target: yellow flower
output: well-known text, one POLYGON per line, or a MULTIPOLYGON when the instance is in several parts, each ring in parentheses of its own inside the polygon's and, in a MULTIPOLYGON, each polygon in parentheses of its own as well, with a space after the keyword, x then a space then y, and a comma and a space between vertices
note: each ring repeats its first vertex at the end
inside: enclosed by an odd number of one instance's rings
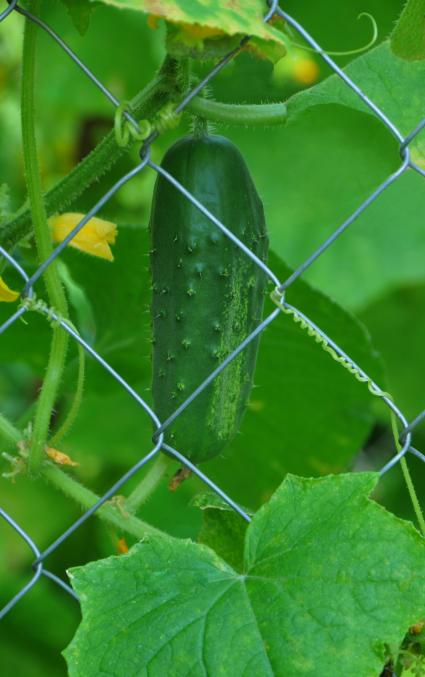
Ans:
POLYGON ((0 302, 13 302, 17 300, 19 296, 19 292, 12 291, 0 276, 0 302))
MULTIPOLYGON (((115 243, 117 232, 117 226, 113 223, 99 218, 93 217, 87 223, 70 242, 69 245, 79 250, 98 257, 105 259, 109 261, 113 261, 113 256, 110 245, 115 243)), ((62 242, 67 235, 73 230, 84 217, 84 214, 76 213, 63 213, 65 214, 55 216, 49 219, 49 223, 51 230, 54 242, 62 242)))

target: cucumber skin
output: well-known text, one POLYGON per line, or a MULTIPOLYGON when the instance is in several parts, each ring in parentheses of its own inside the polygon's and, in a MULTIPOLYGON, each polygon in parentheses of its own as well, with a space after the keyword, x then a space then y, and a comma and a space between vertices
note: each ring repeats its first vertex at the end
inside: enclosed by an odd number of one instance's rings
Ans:
MULTIPOLYGON (((153 351, 152 390, 155 411, 162 423, 221 362, 237 346, 257 327, 261 320, 267 279, 265 273, 205 216, 164 178, 158 175, 154 190, 150 223, 151 247, 153 351)), ((240 151, 223 136, 184 137, 170 148, 161 165, 264 262, 267 258, 268 242, 263 207, 240 151)), ((187 407, 165 432, 165 441, 193 462, 197 463, 216 457, 238 430, 252 386, 258 343, 257 338, 187 407)))

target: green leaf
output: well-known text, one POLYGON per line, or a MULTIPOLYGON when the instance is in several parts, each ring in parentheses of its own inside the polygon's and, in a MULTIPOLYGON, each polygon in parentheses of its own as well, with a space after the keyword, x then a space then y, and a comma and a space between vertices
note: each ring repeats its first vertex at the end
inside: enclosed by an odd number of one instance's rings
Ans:
POLYGON ((420 60, 425 59, 425 0, 408 0, 397 24, 391 36, 391 47, 394 53, 398 56, 409 61, 420 60))
MULTIPOLYGON (((76 421, 60 448, 71 455, 73 459, 79 462, 83 473, 87 473, 88 478, 113 467, 123 470, 134 464, 140 456, 151 450, 152 426, 148 417, 131 397, 110 377, 107 386, 107 375, 96 373, 102 369, 90 369, 86 383, 83 403, 76 421)), ((145 384, 134 383, 135 390, 145 396, 145 384)))
POLYGON ((196 495, 192 502, 193 506, 199 508, 203 514, 203 522, 201 530, 198 536, 198 542, 211 548, 231 566, 238 571, 243 571, 243 554, 245 535, 248 523, 215 493, 196 495))
MULTIPOLYGON (((297 267, 311 255, 400 164, 399 146, 382 124, 374 117, 340 105, 324 103, 305 110, 287 126, 252 132, 233 128, 225 132, 243 151, 265 206, 272 248, 292 267, 297 267)), ((425 279, 425 231, 422 218, 425 211, 425 180, 415 172, 409 171, 402 176, 373 203, 303 275, 305 279, 329 295, 344 307, 357 312, 393 288, 425 279)), ((409 106, 411 101, 422 95, 422 86, 403 98, 403 105, 409 106)))
POLYGON ((246 676, 286 675, 329 677, 378 675, 384 664, 388 647, 398 648, 408 627, 423 615, 425 602, 424 541, 414 529, 366 498, 377 482, 377 475, 364 473, 311 480, 288 476, 269 503, 254 517, 246 533, 243 576, 237 573, 208 547, 168 538, 149 539, 136 545, 127 556, 111 558, 71 570, 72 583, 81 599, 83 619, 75 637, 65 653, 71 677, 92 677, 105 673, 114 677, 140 674, 181 676, 191 674, 246 676))
POLYGON ((285 55, 284 38, 282 32, 264 22, 264 17, 267 12, 267 4, 262 0, 234 0, 230 3, 218 3, 214 0, 152 0, 100 0, 104 3, 123 9, 131 9, 146 13, 156 18, 161 18, 166 20, 170 30, 168 45, 172 54, 179 55, 187 53, 200 57, 212 58, 233 48, 244 35, 252 35, 254 39, 252 48, 275 61, 285 55), (226 35, 236 39, 229 42, 226 35))
MULTIPOLYGON (((425 62, 408 62, 395 55, 391 50, 389 40, 350 63, 345 71, 373 102, 380 107, 402 134, 410 133, 422 119, 425 106, 425 90, 423 86, 425 75, 425 62)), ((373 115, 373 111, 364 104, 358 95, 345 84, 338 75, 334 75, 314 87, 295 95, 288 100, 287 107, 288 112, 287 125, 295 120, 304 111, 318 105, 331 104, 338 104, 373 115)), ((419 135, 410 145, 412 157, 420 166, 425 167, 425 135, 419 135)))
POLYGON ((73 22, 75 26, 82 36, 84 35, 88 28, 90 22, 91 14, 94 8, 94 6, 87 0, 61 0, 67 8, 73 22))
MULTIPOLYGON (((125 378, 136 384, 143 378, 147 379, 150 372, 150 327, 149 314, 150 283, 148 275, 148 241, 145 229, 119 225, 112 263, 69 249, 62 254, 66 269, 68 291, 71 282, 72 320, 85 338, 90 340, 91 345, 125 378)), ((14 362, 26 362, 41 372, 46 364, 51 333, 51 329, 45 318, 28 312, 24 321, 17 321, 2 337, 2 360, 14 362)), ((115 381, 102 369, 89 359, 88 371, 91 387, 104 393, 117 387, 115 381)), ((12 314, 12 304, 0 304, 0 324, 12 314)), ((11 288, 22 289, 20 278, 12 272, 7 278, 11 288)), ((28 273, 35 269, 28 263, 23 263, 28 273)))
MULTIPOLYGON (((71 24, 61 4, 47 0, 44 4, 43 17, 73 49, 79 57, 120 99, 130 97, 150 81, 159 67, 163 56, 163 48, 160 32, 154 32, 147 27, 145 15, 133 12, 118 12, 114 7, 87 2, 87 6, 96 10, 92 12, 90 25, 85 36, 79 35, 71 24), (123 37, 131 48, 125 49, 104 49, 104 45, 111 45, 123 37)), ((40 108, 43 112, 43 124, 40 129, 41 154, 47 158, 59 157, 64 166, 61 173, 66 173, 74 163, 91 150, 111 128, 114 110, 109 100, 103 96, 88 78, 83 77, 67 55, 50 41, 39 41, 39 72, 49 72, 49 77, 40 79, 38 85, 38 96, 40 108), (61 91, 53 84, 61 81, 61 91), (53 129, 55 141, 52 145, 51 129, 53 129)), ((120 171, 126 171, 120 166, 102 182, 92 187, 88 194, 79 200, 78 211, 87 212, 106 190, 114 179, 118 180, 120 171)), ((58 175, 51 171, 48 175, 49 187, 58 180, 58 175)), ((75 6, 73 0, 69 0, 69 7, 75 6)))
POLYGON ((409 420, 417 415, 421 407, 425 406, 424 379, 423 369, 419 368, 423 363, 423 354, 425 342, 425 284, 404 287, 393 290, 373 303, 362 313, 361 318, 371 334, 374 345, 379 351, 384 360, 390 389, 398 405, 409 420), (406 331, 406 326, 411 329, 406 331))
MULTIPOLYGON (((137 384, 142 377, 146 377, 150 370, 150 323, 148 313, 149 309, 150 285, 148 274, 148 243, 145 229, 119 225, 117 241, 113 248, 115 260, 111 263, 70 250, 66 251, 65 259, 75 284, 84 291, 94 316, 96 337, 94 348, 125 378, 137 384)), ((103 390, 117 387, 113 379, 99 368, 96 368, 98 387, 103 390)))

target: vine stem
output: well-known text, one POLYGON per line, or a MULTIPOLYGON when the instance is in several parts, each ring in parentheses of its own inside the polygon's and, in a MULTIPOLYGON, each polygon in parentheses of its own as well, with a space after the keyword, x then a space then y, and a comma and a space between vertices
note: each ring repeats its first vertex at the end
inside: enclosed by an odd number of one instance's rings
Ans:
POLYGON ((130 494, 125 502, 125 506, 131 513, 136 513, 140 506, 145 503, 157 487, 168 469, 172 459, 164 454, 159 454, 152 464, 142 480, 130 494))
MULTIPOLYGON (((169 535, 134 516, 125 512, 126 506, 124 502, 121 508, 108 501, 95 512, 97 516, 110 525, 139 539, 141 539, 151 535, 172 538, 169 535)), ((100 497, 77 481, 71 476, 52 463, 47 462, 43 464, 42 472, 45 478, 57 488, 61 490, 64 494, 71 498, 85 509, 89 509, 96 504, 100 497)))
MULTIPOLYGON (((423 514, 412 479, 405 456, 400 459, 400 464, 409 495, 412 503, 413 509, 417 519, 421 533, 425 538, 425 522, 423 514)), ((394 413, 391 411, 391 423, 392 431, 397 451, 398 453, 402 448, 399 440, 399 436, 396 419, 394 413)))
MULTIPOLYGON (((53 250, 43 198, 35 129, 35 71, 37 36, 37 26, 26 19, 23 45, 21 113, 23 154, 27 188, 39 262, 44 261, 53 250)), ((68 340, 67 333, 56 327, 53 331, 50 353, 45 375, 36 408, 31 445, 29 453, 28 465, 29 473, 34 475, 38 473, 44 456, 44 448, 48 434, 51 417, 64 367, 68 340)), ((43 275, 50 303, 62 317, 67 317, 67 304, 65 294, 54 262, 43 275)), ((38 14, 40 7, 40 0, 33 0, 30 4, 33 13, 38 14)))
MULTIPOLYGON (((139 539, 150 535, 173 538, 167 534, 130 514, 124 513, 127 506, 124 502, 121 509, 109 501, 100 508, 95 514, 101 519, 110 525, 139 539)), ((73 478, 56 465, 48 461, 43 461, 41 468, 42 476, 66 495, 87 510, 97 503, 100 497, 73 478)), ((6 443, 13 445, 20 441, 23 437, 22 433, 4 415, 0 414, 0 434, 6 443)))

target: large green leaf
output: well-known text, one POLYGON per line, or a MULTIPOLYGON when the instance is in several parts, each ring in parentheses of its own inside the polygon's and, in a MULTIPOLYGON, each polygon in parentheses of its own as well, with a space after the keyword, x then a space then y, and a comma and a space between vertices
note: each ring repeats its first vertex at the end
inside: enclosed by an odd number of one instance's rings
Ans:
MULTIPOLYGON (((96 338, 93 346, 125 378, 135 384, 150 372, 150 325, 149 314, 150 283, 148 273, 148 244, 145 230, 126 226, 119 226, 117 241, 114 247, 114 263, 109 263, 71 250, 67 252, 65 259, 75 282, 84 290, 92 308, 96 326, 96 338)), ((101 368, 96 368, 96 380, 103 389, 113 387, 114 381, 101 368)))
MULTIPOLYGON (((425 106, 425 93, 423 85, 425 74, 425 62, 409 62, 396 56, 391 50, 389 42, 387 41, 349 64, 345 71, 364 92, 389 118, 402 134, 407 134, 413 130, 423 117, 425 106)), ((288 123, 295 120, 304 111, 318 105, 337 104, 374 115, 373 111, 365 105, 358 95, 342 81, 338 75, 333 75, 318 85, 295 95, 288 101, 288 123)), ((420 166, 425 167, 425 137, 419 135, 410 145, 413 157, 420 166)))
MULTIPOLYGON (((146 377, 150 369, 149 345, 150 325, 148 314, 149 308, 150 284, 148 274, 148 244, 145 230, 119 225, 117 243, 113 246, 115 259, 112 263, 72 250, 66 251, 63 255, 67 273, 78 293, 71 296, 71 318, 81 333, 122 375, 133 383, 138 383, 141 377, 146 377)), ((25 323, 19 320, 1 336, 2 359, 6 362, 23 362, 32 366, 41 374, 47 359, 51 333, 48 322, 42 317, 28 312, 25 323)), ((104 392, 114 386, 114 381, 101 368, 96 366, 90 382, 91 387, 104 392)), ((15 310, 15 305, 2 303, 0 307, 0 323, 6 320, 15 310)), ((10 282, 18 290, 22 285, 17 276, 11 275, 10 282)), ((34 268, 25 262, 24 266, 29 273, 34 268)), ((44 290, 41 284, 37 291, 42 297, 44 290)))
POLYGON ((89 25, 91 13, 93 9, 93 5, 88 3, 87 0, 62 0, 66 7, 76 27, 81 34, 85 33, 89 25))
MULTIPOLYGON (((250 132, 232 128, 225 133, 243 149, 266 209, 266 215, 273 249, 292 267, 300 265, 401 163, 396 143, 381 123, 373 117, 339 105, 317 105, 305 111, 287 127, 250 132)), ((304 278, 338 301, 344 307, 358 311, 395 286, 425 279, 425 233, 422 216, 425 211, 425 180, 415 172, 408 172, 376 200, 304 274, 304 278)))
MULTIPOLYGON (((81 29, 87 29, 86 34, 82 37, 71 24, 62 3, 46 1, 43 10, 43 17, 93 72, 120 100, 130 98, 143 88, 153 77, 163 58, 164 49, 161 45, 161 34, 148 29, 145 15, 133 12, 118 12, 112 7, 100 4, 92 14, 90 24, 87 28, 88 12, 95 5, 87 0, 65 0, 69 10, 81 29), (103 49, 101 47, 124 37, 129 48, 103 49)), ((114 108, 111 103, 52 40, 40 38, 37 60, 41 76, 38 82, 38 108, 40 112, 40 152, 49 160, 45 185, 49 187, 74 167, 113 126, 114 108), (59 81, 62 87, 55 87, 54 83, 59 81)), ((110 175, 101 186, 92 186, 87 198, 91 207, 95 203, 97 194, 102 194, 112 185, 110 175)))
POLYGON ((374 344, 384 358, 389 386, 396 402, 408 418, 414 418, 425 405, 425 394, 424 381, 425 375, 423 355, 425 340, 425 285, 415 285, 396 289, 379 299, 365 310, 361 317, 371 334, 374 344))
POLYGON ((242 573, 243 569, 243 555, 245 535, 248 523, 215 493, 196 495, 192 504, 203 512, 202 527, 198 535, 198 542, 208 546, 236 570, 242 573))
MULTIPOLYGON (((226 51, 235 46, 242 36, 249 35, 253 37, 253 45, 258 47, 260 53, 276 60, 285 54, 283 34, 263 21, 268 9, 267 4, 262 0, 234 0, 230 3, 218 3, 214 0, 100 0, 105 4, 124 9, 136 10, 167 21, 172 31, 171 39, 168 40, 168 49, 177 54, 180 45, 196 49, 196 56, 202 57, 204 50, 209 57, 220 55, 220 51, 226 51), (228 36, 236 38, 236 42, 230 43, 224 39, 228 36)), ((97 4, 98 0, 88 0, 97 4)))
POLYGON ((366 498, 377 482, 377 475, 364 473, 311 480, 289 476, 266 506, 255 516, 246 534, 243 575, 236 572, 209 548, 173 539, 148 539, 135 546, 127 556, 100 561, 71 571, 71 580, 82 602, 83 621, 66 654, 71 677, 88 677, 107 674, 113 677, 141 674, 179 676, 191 674, 246 676, 290 675, 318 677, 372 677, 383 668, 388 646, 396 650, 409 626, 423 615, 425 606, 424 541, 411 525, 399 520, 366 498))
POLYGON ((396 55, 409 61, 425 59, 425 0, 408 0, 399 21, 392 34, 391 39, 391 45, 392 49, 396 55))

